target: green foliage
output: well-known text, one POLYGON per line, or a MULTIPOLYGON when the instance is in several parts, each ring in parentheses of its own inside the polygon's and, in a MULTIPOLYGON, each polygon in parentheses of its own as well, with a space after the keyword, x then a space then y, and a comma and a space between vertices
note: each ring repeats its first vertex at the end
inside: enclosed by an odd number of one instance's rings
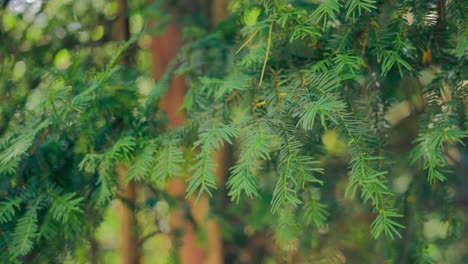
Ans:
POLYGON ((194 144, 194 148, 200 147, 200 153, 195 156, 195 163, 191 169, 192 173, 193 173, 188 182, 187 191, 187 196, 189 197, 198 191, 197 198, 198 199, 204 191, 210 195, 212 195, 210 189, 216 188, 216 177, 214 174, 213 170, 217 164, 212 159, 212 152, 217 151, 224 145, 224 141, 232 144, 231 138, 235 137, 237 132, 236 130, 230 127, 221 124, 213 128, 202 128, 199 132, 199 139, 194 144))
POLYGON ((312 172, 321 172, 321 168, 314 168, 313 166, 318 163, 309 156, 301 155, 300 151, 303 146, 304 145, 293 136, 294 127, 283 123, 279 120, 281 129, 279 133, 281 136, 280 145, 281 149, 279 153, 279 165, 278 163, 279 178, 273 192, 272 207, 273 212, 285 204, 294 205, 298 205, 302 202, 297 197, 297 189, 304 188, 305 182, 311 182, 320 183, 322 182, 313 176, 312 172))
POLYGON ((157 181, 164 182, 170 177, 176 175, 182 175, 182 169, 181 164, 184 160, 183 159, 183 153, 177 145, 172 142, 168 142, 163 144, 163 145, 159 151, 158 155, 155 160, 155 163, 152 169, 151 177, 157 181))
POLYGON ((82 213, 82 209, 80 208, 80 204, 84 198, 75 196, 77 195, 73 193, 69 193, 62 195, 64 196, 59 196, 54 193, 55 197, 55 201, 54 201, 50 210, 54 219, 59 222, 63 224, 70 222, 69 219, 70 215, 82 213))
POLYGON ((231 168, 231 175, 226 184, 230 191, 228 194, 232 199, 238 202, 243 191, 249 197, 258 196, 258 187, 256 181, 255 173, 257 173, 262 169, 260 162, 270 160, 270 152, 271 152, 273 136, 270 131, 265 131, 264 127, 265 125, 259 122, 243 127, 242 135, 239 142, 240 147, 239 160, 236 165, 231 168), (258 125, 258 129, 254 127, 258 125))
POLYGON ((311 16, 311 17, 315 18, 320 22, 322 22, 323 26, 324 29, 327 24, 327 22, 331 20, 331 22, 332 22, 336 21, 337 15, 340 10, 341 6, 341 4, 339 0, 330 0, 328 1, 323 1, 313 12, 311 16))
POLYGON ((303 211, 303 215, 305 223, 314 224, 316 227, 321 228, 326 226, 327 220, 329 216, 329 212, 326 204, 321 203, 318 199, 317 195, 311 195, 311 196, 310 200, 305 202, 305 203, 303 211))
MULTIPOLYGON (((365 251, 375 251, 379 258, 350 259, 358 263, 390 261, 411 263, 430 262, 435 254, 431 247, 441 251, 449 238, 430 241, 424 234, 424 226, 431 213, 441 214, 452 229, 467 222, 466 214, 453 204, 463 193, 463 172, 466 155, 468 94, 466 67, 468 5, 462 1, 390 1, 356 0, 299 1, 233 0, 230 5, 233 12, 228 23, 210 30, 193 26, 185 29, 186 44, 151 90, 142 93, 135 80, 146 75, 133 65, 118 65, 119 60, 138 49, 149 35, 142 31, 120 46, 101 40, 98 53, 81 42, 68 51, 72 60, 67 67, 52 67, 54 54, 43 53, 39 43, 31 40, 18 51, 12 44, 0 44, 4 65, 0 69, 0 115, 0 199, 0 263, 20 262, 41 252, 82 248, 101 221, 102 212, 118 194, 118 171, 126 167, 126 181, 138 181, 143 189, 163 193, 144 201, 149 204, 165 196, 161 187, 174 175, 187 180, 187 197, 209 195, 215 207, 224 208, 219 217, 227 217, 234 210, 233 225, 242 225, 240 233, 273 231, 277 246, 290 254, 302 250, 304 263, 341 259, 338 254, 323 254, 325 237, 333 242, 346 241, 365 251), (157 106, 175 75, 183 75, 188 88, 181 111, 186 115, 186 121, 178 127, 168 130, 164 114, 157 106), (226 177, 225 189, 218 187, 216 154, 225 147, 235 157, 226 177), (14 68, 21 73, 22 62, 36 70, 15 77, 14 68), (235 204, 223 204, 223 190, 235 204), (337 134, 334 145, 326 136, 332 132, 337 134), (11 81, 22 88, 13 92, 11 81), (330 152, 339 144, 344 150, 330 152), (39 50, 25 52, 30 45, 39 50), (35 91, 25 89, 34 83, 35 91), (12 98, 18 106, 7 103, 12 98)), ((1 34, 20 46, 21 40, 10 26, 11 21, 2 26, 1 34)), ((461 230, 451 241, 465 243, 461 230)), ((56 53, 64 48, 59 43, 49 44, 56 53)))
MULTIPOLYGON (((133 164, 129 166, 127 176, 127 181, 134 180, 141 181, 147 179, 149 174, 151 171, 154 159, 154 156, 157 150, 157 146, 154 142, 150 141, 148 142, 144 142, 148 144, 142 147, 141 149, 134 159, 133 164)), ((170 160, 171 156, 170 152, 166 154, 170 160)), ((154 172, 160 171, 158 167, 154 172)), ((167 162, 168 165, 172 162, 167 162)))
POLYGON ((428 129, 424 135, 420 135, 416 140, 417 145, 411 154, 413 163, 420 159, 423 159, 423 167, 428 173, 428 181, 432 183, 437 180, 440 181, 445 181, 446 177, 443 175, 448 171, 445 171, 446 163, 446 159, 444 155, 445 149, 457 143, 464 145, 462 139, 468 137, 468 132, 460 130, 454 127, 444 127, 439 126, 428 129))
POLYGON ((3 224, 8 222, 12 220, 12 219, 15 214, 15 209, 17 209, 20 205, 21 201, 18 196, 14 198, 9 198, 6 200, 1 202, 0 207, 0 223, 3 224))
POLYGON ((354 0, 350 1, 346 1, 345 5, 346 13, 346 19, 347 19, 351 17, 354 22, 356 18, 356 17, 360 16, 363 12, 368 11, 366 12, 371 12, 376 9, 376 1, 374 0, 354 0))

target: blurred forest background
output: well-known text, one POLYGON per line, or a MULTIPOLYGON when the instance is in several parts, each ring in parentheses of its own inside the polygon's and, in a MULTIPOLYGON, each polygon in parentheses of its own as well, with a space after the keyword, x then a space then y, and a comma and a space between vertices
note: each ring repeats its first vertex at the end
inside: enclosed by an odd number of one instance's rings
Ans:
MULTIPOLYGON (((374 130, 376 135, 385 135, 386 154, 380 154, 391 160, 388 185, 395 197, 392 202, 402 215, 398 220, 406 228, 396 225, 401 235, 373 236, 370 226, 375 217, 374 211, 355 199, 345 196, 351 159, 349 141, 342 138, 337 128, 323 129, 300 147, 314 153, 324 173, 317 172, 324 185, 310 187, 301 197, 311 201, 304 210, 305 216, 293 206, 272 212, 274 165, 265 165, 258 183, 265 188, 254 199, 241 195, 237 203, 231 202, 232 194, 225 183, 241 151, 228 143, 212 154, 218 166, 214 171, 218 188, 209 195, 202 194, 196 203, 197 191, 188 189, 194 196, 186 199, 186 179, 176 176, 167 182, 148 180, 132 167, 134 160, 126 156, 127 150, 147 151, 146 146, 159 143, 139 140, 177 132, 185 120, 184 114, 199 110, 205 101, 192 91, 200 78, 203 84, 213 81, 202 77, 207 74, 229 79, 221 73, 232 64, 237 51, 244 43, 254 53, 250 32, 257 31, 266 44, 268 37, 268 26, 240 31, 260 20, 270 2, 282 7, 278 13, 295 8, 313 13, 319 5, 328 1, 310 0, 284 1, 165 0, 0 0, 0 165, 0 224, 2 263, 256 263, 466 263, 468 256, 467 216, 468 188, 466 137, 467 75, 465 50, 456 59, 429 49, 440 49, 436 45, 414 51, 414 77, 400 78, 401 72, 410 69, 405 65, 390 72, 382 87, 392 95, 385 95, 385 131, 374 130), (424 93, 439 76, 446 62, 464 82, 458 90, 462 103, 457 127, 461 132, 452 138, 454 145, 443 157, 449 170, 446 181, 428 181, 421 165, 409 162, 408 154, 420 132, 418 118, 427 111, 424 93), (93 166, 93 157, 104 163, 109 156, 109 160, 129 160, 115 166, 93 166), (63 209, 49 198, 48 194, 72 205, 63 209), (28 202, 41 198, 43 188, 45 194, 32 212, 28 202), (79 97, 77 91, 88 91, 92 98, 79 97), (30 233, 19 232, 21 223, 27 226, 30 233), (100 179, 105 170, 111 177, 100 179), (68 101, 69 93, 79 98, 68 101), (312 224, 303 224, 304 216, 312 224), (9 146, 18 143, 14 152, 9 146), (106 189, 108 183, 118 187, 106 189), (6 230, 12 230, 11 239, 6 230)), ((185 174, 196 158, 193 152, 180 152, 177 144, 162 147, 154 177, 168 178, 172 174, 185 174), (182 165, 171 167, 172 152, 182 165)), ((322 56, 303 37, 283 50, 272 54, 275 65, 303 65, 322 56), (282 51, 292 57, 279 58, 282 51)), ((378 6, 379 15, 393 14, 398 3, 411 3, 416 10, 408 20, 440 15, 435 1, 358 1, 378 6)), ((256 78, 265 73, 266 82, 275 83, 275 76, 292 73, 279 67, 265 68, 263 61, 270 47, 260 52, 256 78)), ((287 46, 288 38, 279 34, 273 47, 287 46)), ((255 99, 254 109, 263 112, 265 101, 255 99)), ((243 85, 233 82, 227 102, 236 96, 235 87, 243 85)), ((196 135, 180 136, 182 142, 194 142, 196 135)), ((309 14, 293 11, 288 11, 299 20, 309 14)), ((235 114, 221 113, 235 120, 243 112, 237 109, 235 114)), ((358 72, 368 70, 362 60, 358 72)), ((358 51, 357 45, 353 39, 348 45, 358 51)), ((466 13, 468 5, 462 0, 461 7, 466 13)), ((345 100, 361 97, 355 94, 345 100)), ((347 21, 344 15, 337 20, 347 21)), ((250 158, 265 159, 261 155, 250 158)))

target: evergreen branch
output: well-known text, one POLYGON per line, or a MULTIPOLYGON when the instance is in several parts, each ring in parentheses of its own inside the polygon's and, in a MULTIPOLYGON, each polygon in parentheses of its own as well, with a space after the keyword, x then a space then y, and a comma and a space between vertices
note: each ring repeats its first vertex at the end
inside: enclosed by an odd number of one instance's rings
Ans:
POLYGON ((83 213, 82 209, 80 208, 82 203, 84 199, 81 197, 76 197, 76 193, 67 193, 62 195, 51 192, 50 194, 54 197, 54 201, 51 206, 50 211, 54 219, 63 224, 68 223, 70 215, 78 213, 83 213))
POLYGON ((412 68, 410 64, 401 58, 401 56, 396 52, 392 50, 388 51, 384 51, 380 54, 380 58, 379 58, 382 62, 382 75, 384 76, 396 65, 399 71, 401 77, 402 75, 403 77, 402 67, 406 68, 408 70, 412 70, 412 68))
POLYGON ((197 201, 203 192, 207 192, 210 196, 212 195, 210 189, 216 189, 216 177, 213 172, 217 164, 212 159, 212 152, 218 150, 223 146, 225 142, 232 144, 232 140, 231 139, 237 136, 237 130, 222 123, 219 127, 206 129, 201 129, 198 140, 194 144, 194 148, 199 147, 201 148, 200 153, 196 155, 196 161, 191 170, 193 173, 188 182, 187 191, 187 197, 192 196, 198 189, 197 201))
POLYGON ((271 148, 272 136, 266 133, 261 122, 256 122, 257 128, 252 131, 248 131, 246 137, 240 141, 240 145, 241 151, 239 155, 239 159, 236 165, 230 169, 232 174, 226 183, 229 190, 228 194, 231 198, 231 200, 238 202, 243 191, 249 197, 258 196, 258 193, 255 173, 261 169, 261 166, 257 164, 260 160, 269 160, 271 148))
MULTIPOLYGON (((382 230, 387 235, 389 231, 399 236, 397 228, 402 226, 390 218, 399 217, 392 213, 394 208, 384 208, 384 204, 388 196, 393 194, 388 188, 386 180, 383 176, 388 172, 384 171, 379 172, 368 164, 372 162, 383 158, 379 157, 373 157, 365 150, 365 146, 362 140, 363 136, 357 131, 363 131, 357 127, 358 121, 348 119, 349 114, 343 113, 344 109, 337 107, 336 112, 339 121, 335 123, 337 128, 343 130, 348 143, 351 147, 353 157, 351 163, 351 174, 350 181, 346 189, 345 194, 354 197, 358 187, 360 188, 362 201, 367 203, 370 199, 379 213, 379 215, 372 229, 374 237, 378 237, 382 232, 377 231, 382 230), (383 216, 379 216, 383 212, 390 212, 383 216)), ((331 97, 337 97, 322 88, 318 85, 314 87, 321 95, 331 97)))
POLYGON ((228 95, 232 96, 235 91, 245 91, 249 87, 251 80, 249 77, 241 74, 238 74, 234 73, 221 79, 216 78, 202 77, 199 79, 202 86, 200 90, 206 93, 207 97, 215 96, 214 97, 215 100, 218 100, 227 96, 228 95))
POLYGON ((373 236, 378 238, 382 233, 394 240, 395 235, 401 238, 401 236, 397 229, 398 228, 404 228, 404 226, 392 219, 404 217, 394 209, 381 209, 376 219, 372 222, 371 227, 373 236))
POLYGON ((55 238, 56 238, 59 233, 61 227, 59 226, 59 222, 55 220, 51 211, 52 210, 48 210, 41 222, 41 226, 40 227, 38 236, 41 237, 45 238, 47 240, 51 240, 55 238))
POLYGON ((272 207, 272 211, 275 212, 278 208, 286 203, 289 203, 294 206, 302 203, 296 196, 298 188, 303 187, 305 181, 313 182, 323 184, 323 182, 319 180, 312 175, 313 172, 321 173, 324 169, 311 167, 318 162, 315 162, 311 157, 299 155, 300 151, 303 145, 290 133, 295 129, 289 126, 278 119, 278 124, 280 128, 281 141, 281 145, 278 168, 280 172, 280 176, 273 192, 272 207))
POLYGON ((290 44, 297 40, 304 40, 309 37, 311 41, 314 45, 317 41, 317 37, 318 39, 321 35, 315 26, 309 25, 308 22, 307 22, 300 25, 293 31, 289 40, 290 44))
POLYGON ((110 77, 117 72, 118 68, 115 65, 117 61, 124 51, 128 49, 140 36, 140 34, 138 34, 133 36, 133 37, 122 44, 120 46, 116 51, 103 71, 99 75, 98 79, 88 88, 73 98, 71 102, 70 107, 74 109, 79 112, 84 111, 85 104, 93 98, 90 94, 99 88, 101 88, 103 84, 105 84, 110 77))
POLYGON ((414 141, 419 144, 414 148, 410 154, 411 159, 411 163, 414 163, 420 159, 423 159, 423 169, 428 170, 428 181, 433 184, 435 180, 445 181, 446 177, 444 176, 445 170, 443 170, 446 164, 445 158, 443 154, 446 145, 452 145, 458 143, 464 145, 463 139, 468 137, 468 132, 460 130, 454 127, 447 127, 445 128, 439 127, 431 128, 425 133, 420 134, 418 138, 414 141))
POLYGON ((11 252, 14 258, 15 257, 23 256, 30 252, 34 245, 33 240, 37 235, 38 228, 37 223, 37 212, 43 200, 43 196, 39 195, 36 200, 31 203, 26 212, 17 222, 13 236, 13 239, 11 252))
POLYGON ((116 193, 111 189, 116 186, 116 179, 114 171, 111 162, 105 159, 98 167, 98 178, 96 182, 97 190, 94 194, 93 201, 98 205, 102 205, 111 200, 112 196, 116 193))
POLYGON ((181 150, 174 141, 169 141, 161 147, 156 156, 154 165, 151 171, 151 179, 152 179, 158 182, 164 182, 170 177, 174 175, 181 176, 182 172, 181 164, 184 160, 183 158, 183 154, 181 150))
POLYGON ((186 198, 191 197, 198 189, 198 193, 196 198, 197 202, 198 200, 205 191, 211 198, 212 196, 211 189, 216 189, 216 177, 213 172, 216 166, 211 157, 211 152, 206 150, 202 150, 200 154, 197 156, 195 165, 192 168, 193 173, 188 182, 187 193, 186 198))
POLYGON ((1 237, 0 244, 0 262, 4 263, 8 263, 11 262, 11 258, 10 254, 11 250, 11 246, 9 240, 9 238, 5 235, 7 235, 1 228, 0 231, 0 239, 1 237))
POLYGON ((324 30, 329 20, 334 21, 335 21, 340 10, 341 6, 339 0, 328 0, 320 3, 320 4, 314 11, 310 17, 315 18, 319 21, 323 21, 322 31, 323 30, 324 30))
POLYGON ((78 168, 89 173, 98 173, 98 178, 95 185, 98 186, 98 191, 94 193, 94 201, 101 205, 106 202, 112 197, 113 193, 112 188, 116 186, 116 181, 115 177, 111 177, 116 173, 113 169, 116 165, 128 162, 131 158, 136 145, 134 137, 121 137, 109 150, 101 154, 87 154, 78 165, 78 168))
POLYGON ((20 205, 22 201, 21 197, 11 197, 9 198, 8 198, 4 201, 0 202, 0 224, 4 224, 11 221, 16 213, 16 209, 19 209, 20 205))
POLYGON ((140 181, 145 179, 151 170, 154 160, 154 154, 156 153, 157 147, 154 141, 149 141, 144 143, 147 145, 142 148, 140 152, 135 158, 132 165, 128 167, 127 176, 127 180, 126 178, 127 184, 131 180, 135 180, 140 181))
POLYGON ((345 2, 346 14, 346 19, 349 19, 351 16, 353 21, 355 21, 356 17, 361 15, 362 11, 366 10, 364 11, 370 12, 375 9, 377 8, 375 4, 376 4, 376 0, 349 0, 345 2), (356 15, 356 9, 357 10, 357 14, 359 15, 356 15))
MULTIPOLYGON (((12 161, 24 155, 27 155, 35 139, 37 134, 43 129, 48 127, 50 124, 50 120, 45 120, 39 124, 36 124, 33 129, 25 129, 26 133, 21 134, 21 135, 9 141, 10 146, 5 149, 0 155, 0 166, 8 164, 12 161)), ((42 135, 40 140, 34 146, 30 152, 34 153, 46 137, 42 135)), ((46 131, 44 134, 47 134, 47 129, 46 131)))
POLYGON ((306 223, 313 223, 316 227, 320 228, 325 226, 326 221, 330 214, 327 210, 328 206, 320 202, 316 196, 312 194, 312 196, 308 201, 304 203, 303 211, 304 219, 306 223))

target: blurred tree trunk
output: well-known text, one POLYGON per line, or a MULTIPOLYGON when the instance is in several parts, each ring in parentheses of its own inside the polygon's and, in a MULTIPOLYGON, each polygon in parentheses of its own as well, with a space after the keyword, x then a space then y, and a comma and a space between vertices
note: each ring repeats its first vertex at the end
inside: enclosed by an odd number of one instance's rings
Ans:
MULTIPOLYGON (((184 206, 178 206, 178 210, 171 215, 171 228, 173 231, 178 230, 182 230, 182 244, 179 250, 179 256, 181 263, 186 264, 218 264, 223 263, 223 250, 219 227, 215 220, 211 219, 207 219, 210 209, 209 201, 207 196, 202 196, 196 204, 192 198, 189 202, 191 208, 190 212, 196 224, 202 231, 206 231, 207 243, 207 247, 204 249, 196 244, 195 231, 194 223, 186 220, 184 206)), ((167 67, 169 63, 176 55, 182 44, 182 38, 179 26, 174 22, 167 26, 165 32, 157 36, 153 40, 152 47, 154 74, 156 80, 160 79, 167 67)), ((182 76, 177 76, 172 79, 171 87, 162 99, 159 107, 167 113, 169 121, 168 128, 172 128, 181 125, 184 121, 184 117, 182 113, 178 111, 183 102, 186 89, 184 80, 182 76)), ((212 17, 211 22, 214 24, 226 16, 226 1, 222 0, 213 0, 210 7, 212 17)), ((185 187, 184 180, 180 178, 175 178, 168 184, 167 191, 171 196, 183 199, 185 195, 185 187)), ((226 174, 227 168, 224 161, 223 153, 227 150, 224 149, 215 154, 215 159, 219 162, 219 166, 215 173, 220 180, 226 174)), ((201 5, 197 6, 193 1, 178 3, 185 5, 181 8, 194 12, 205 13, 204 10, 197 10, 201 5)))
POLYGON ((211 19, 212 25, 216 24, 217 23, 221 20, 227 17, 227 7, 228 1, 226 0, 212 0, 211 9, 211 19))
MULTIPOLYGON (((204 263, 207 264, 219 264, 224 262, 224 252, 220 229, 218 223, 213 219, 207 219, 210 210, 208 198, 205 196, 207 208, 201 214, 199 217, 199 222, 206 223, 206 228, 208 235, 208 245, 206 257, 204 263)), ((223 148, 216 152, 213 157, 215 161, 218 165, 215 171, 215 174, 218 179, 218 186, 226 186, 225 185, 226 177, 229 172, 229 166, 232 159, 230 153, 232 152, 231 147, 226 143, 223 148)), ((227 0, 212 0, 211 5, 211 24, 214 25, 223 19, 227 17, 227 0)), ((218 195, 219 201, 223 201, 226 196, 224 189, 221 187, 218 195)))
POLYGON ((121 185, 120 183, 118 206, 119 204, 120 226, 120 264, 136 264, 140 263, 140 256, 138 244, 138 237, 136 231, 136 220, 133 212, 133 208, 136 200, 136 184, 133 180, 127 184, 125 178, 126 170, 126 166, 118 166, 117 171, 121 185))
MULTIPOLYGON (((170 23, 162 34, 155 36, 152 42, 153 70, 155 79, 159 80, 162 76, 171 60, 175 57, 182 44, 182 38, 180 30, 176 23, 170 23)), ((196 245, 195 238, 195 233, 193 225, 185 219, 184 205, 178 205, 176 211, 172 213, 170 225, 172 232, 182 230, 182 243, 178 252, 181 263, 202 263, 203 255, 202 249, 196 245)), ((184 121, 184 117, 182 113, 178 111, 183 102, 184 96, 186 89, 185 83, 182 76, 176 76, 172 79, 171 86, 160 102, 160 108, 167 113, 169 123, 167 128, 173 128, 181 125, 184 121)), ((185 197, 185 188, 183 179, 179 178, 174 178, 168 182, 167 191, 169 195, 182 199, 185 197)))
MULTIPOLYGON (((133 212, 133 208, 136 201, 136 182, 130 181, 127 185, 125 176, 127 168, 121 164, 116 170, 120 180, 119 192, 118 207, 120 218, 120 251, 120 264, 136 264, 140 263, 140 258, 138 242, 138 237, 136 231, 136 220, 133 212)), ((120 43, 129 40, 129 27, 127 14, 128 12, 128 8, 126 0, 117 0, 118 8, 117 15, 112 25, 112 40, 120 43)), ((126 64, 130 63, 128 57, 122 57, 119 63, 126 64)))

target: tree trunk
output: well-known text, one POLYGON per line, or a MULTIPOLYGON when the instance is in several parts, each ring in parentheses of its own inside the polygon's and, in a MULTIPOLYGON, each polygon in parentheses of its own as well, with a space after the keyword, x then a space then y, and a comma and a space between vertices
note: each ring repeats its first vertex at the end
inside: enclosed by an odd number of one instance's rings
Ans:
POLYGON ((125 185, 126 180, 125 177, 126 171, 126 167, 121 165, 116 169, 119 176, 120 183, 118 206, 119 204, 120 226, 120 264, 136 264, 140 263, 140 257, 138 243, 138 237, 136 231, 136 220, 132 210, 134 206, 136 198, 136 183, 132 181, 125 185))
MULTIPOLYGON (((196 204, 192 198, 189 202, 191 208, 190 212, 197 225, 202 231, 206 231, 207 243, 205 250, 196 244, 195 232, 193 224, 185 218, 184 206, 178 206, 178 210, 171 215, 171 226, 172 230, 183 230, 182 244, 179 250, 179 256, 182 264, 218 264, 223 263, 223 250, 219 227, 215 220, 207 219, 210 209, 209 201, 207 196, 202 196, 196 204)), ((167 67, 167 66, 177 53, 182 44, 182 39, 180 30, 176 23, 171 23, 163 34, 156 36, 153 40, 152 47, 154 74, 156 80, 160 79, 167 67)), ((167 113, 169 121, 168 128, 173 128, 181 125, 184 121, 184 117, 182 113, 178 111, 183 102, 184 96, 186 89, 184 80, 181 76, 177 76, 172 79, 171 87, 162 99, 159 107, 167 113)), ((167 191, 171 196, 183 199, 185 195, 185 184, 183 180, 179 178, 175 178, 168 183, 167 191)), ((226 1, 222 0, 213 0, 211 8, 212 12, 212 24, 214 24, 226 16, 226 1)), ((215 172, 219 179, 223 179, 227 171, 224 160, 225 155, 223 153, 228 149, 224 148, 217 153, 214 153, 215 160, 219 163, 219 168, 215 172)))
MULTIPOLYGON (((140 264, 140 258, 138 242, 138 236, 136 232, 136 220, 133 211, 133 207, 136 201, 136 182, 130 181, 127 185, 126 182, 125 176, 127 167, 121 165, 116 168, 120 183, 119 190, 118 209, 120 217, 120 247, 119 251, 121 264, 140 264)), ((112 40, 120 43, 129 40, 129 28, 127 14, 127 4, 126 0, 117 0, 118 8, 117 16, 112 25, 112 40)), ((129 63, 128 57, 124 57, 120 59, 120 63, 125 64, 129 63)))
MULTIPOLYGON (((223 243, 219 226, 215 220, 209 219, 207 222, 208 242, 208 246, 206 258, 204 264, 218 264, 224 262, 224 252, 223 243)), ((229 145, 225 144, 226 145, 214 154, 213 157, 218 166, 215 172, 215 174, 218 180, 218 186, 224 186, 226 179, 226 177, 229 173, 229 167, 231 160, 231 149, 229 145)), ((227 17, 227 0, 212 0, 211 7, 211 24, 214 25, 223 19, 227 17)), ((202 216, 200 216, 202 222, 205 221, 210 209, 208 201, 205 201, 208 207, 202 216)), ((218 195, 219 200, 223 201, 226 194, 221 191, 218 195)), ((207 199, 206 195, 204 198, 207 199)))
POLYGON ((213 25, 217 23, 221 20, 227 17, 227 9, 226 9, 228 2, 227 0, 212 0, 211 11, 211 21, 213 25))
MULTIPOLYGON (((180 30, 175 23, 169 24, 164 32, 153 38, 152 47, 154 79, 158 80, 162 77, 169 63, 176 55, 182 44, 182 38, 180 30)), ((178 252, 181 263, 185 264, 198 263, 202 263, 203 255, 202 249, 196 245, 194 228, 191 223, 187 222, 185 218, 184 206, 178 205, 176 211, 172 213, 170 226, 172 231, 183 230, 182 244, 178 252)), ((184 117, 182 113, 178 111, 183 102, 184 96, 186 89, 184 80, 181 76, 177 76, 172 79, 171 86, 160 102, 160 108, 167 113, 169 121, 168 128, 173 128, 181 125, 184 121, 184 117)), ((169 195, 182 199, 185 195, 185 190, 184 181, 180 178, 174 178, 168 182, 167 191, 169 195)))

